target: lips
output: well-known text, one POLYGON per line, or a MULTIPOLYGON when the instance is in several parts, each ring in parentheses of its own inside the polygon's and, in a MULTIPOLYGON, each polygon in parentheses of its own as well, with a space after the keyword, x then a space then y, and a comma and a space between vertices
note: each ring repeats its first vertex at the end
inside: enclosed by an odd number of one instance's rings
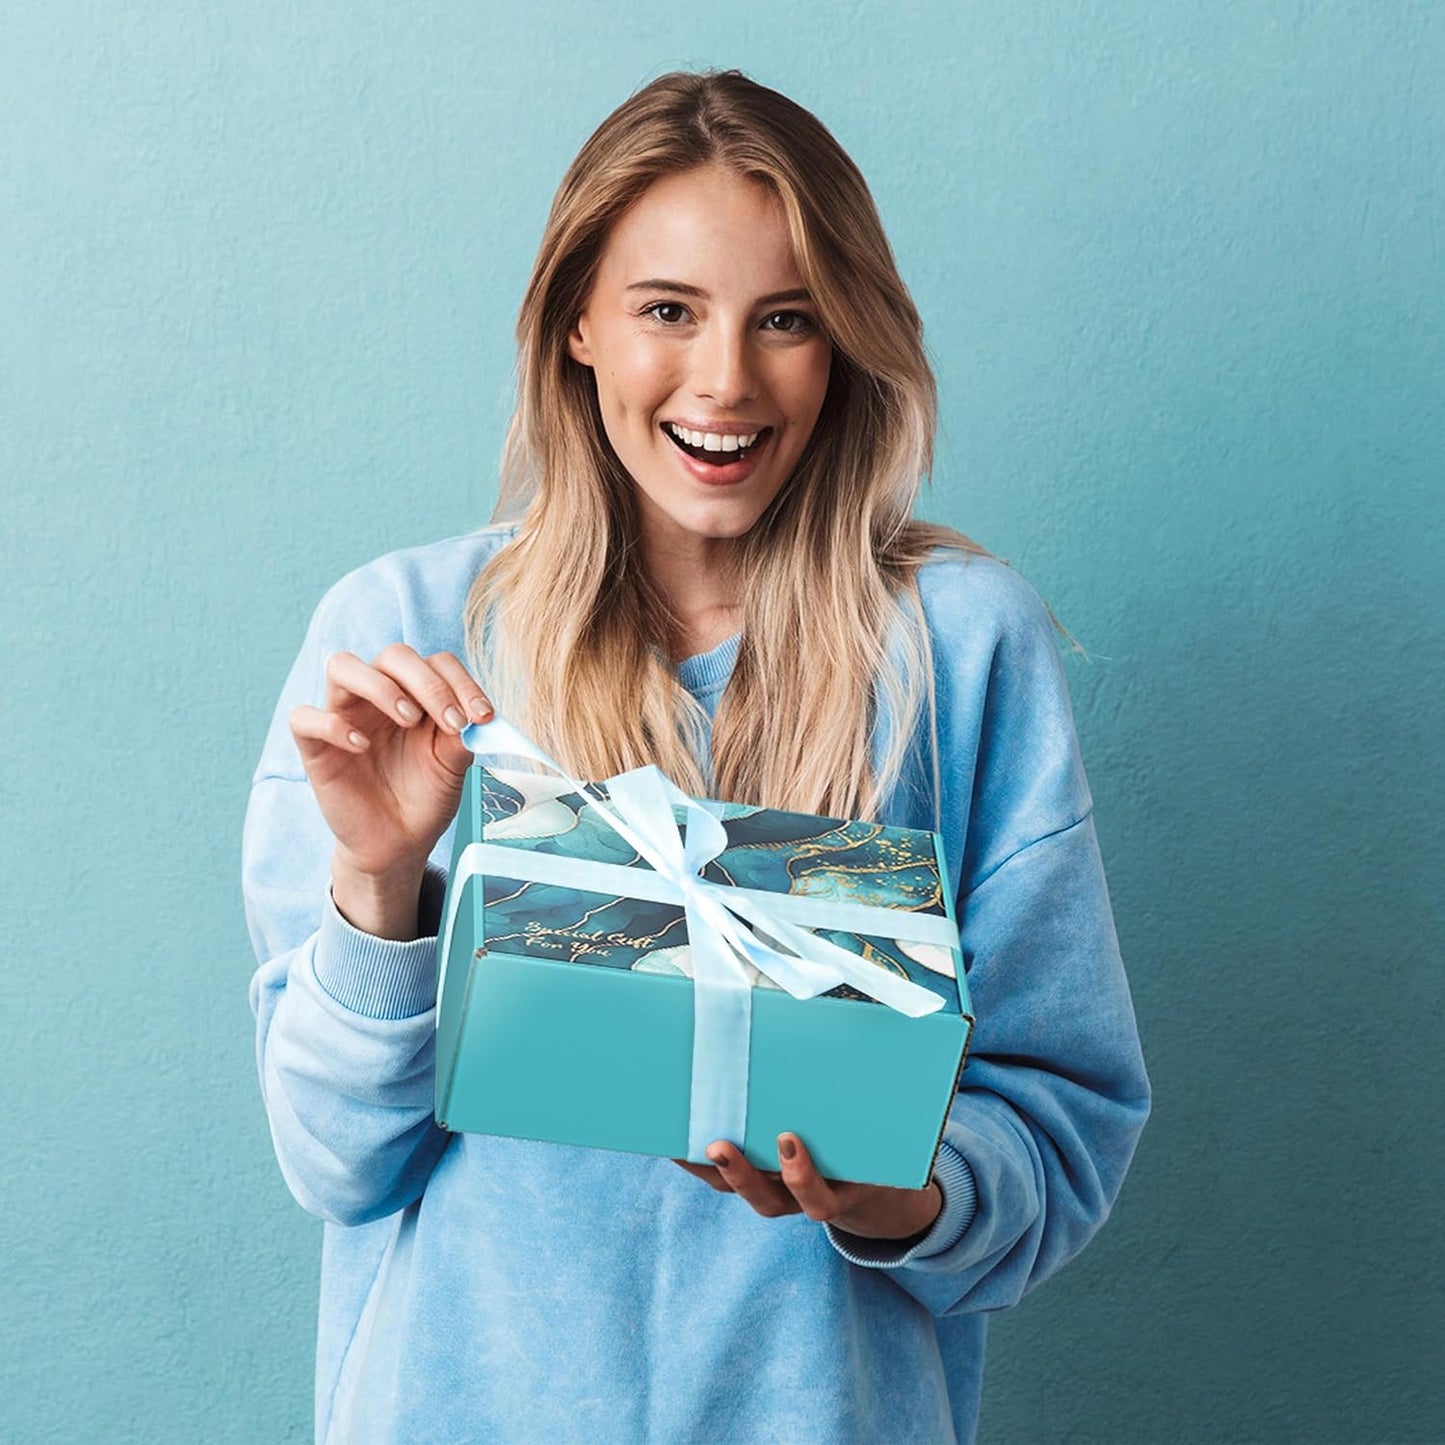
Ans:
POLYGON ((669 425, 664 423, 661 429, 674 446, 688 457, 706 466, 722 469, 748 458, 765 445, 772 432, 771 426, 757 430, 755 442, 745 449, 710 449, 686 442, 679 438, 669 425))
POLYGON ((726 485, 741 482, 751 475, 771 440, 773 430, 770 426, 760 431, 754 444, 743 453, 696 449, 684 443, 664 424, 660 428, 678 454, 684 470, 696 480, 706 485, 726 485))

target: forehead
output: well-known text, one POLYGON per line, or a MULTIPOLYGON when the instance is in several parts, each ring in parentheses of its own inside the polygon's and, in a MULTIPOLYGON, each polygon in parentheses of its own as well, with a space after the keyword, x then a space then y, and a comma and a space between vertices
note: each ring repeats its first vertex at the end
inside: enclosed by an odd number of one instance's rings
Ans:
POLYGON ((623 287, 638 280, 661 278, 696 285, 710 291, 733 288, 761 293, 803 285, 781 202, 765 185, 724 167, 708 166, 655 181, 615 224, 602 255, 598 281, 623 287))

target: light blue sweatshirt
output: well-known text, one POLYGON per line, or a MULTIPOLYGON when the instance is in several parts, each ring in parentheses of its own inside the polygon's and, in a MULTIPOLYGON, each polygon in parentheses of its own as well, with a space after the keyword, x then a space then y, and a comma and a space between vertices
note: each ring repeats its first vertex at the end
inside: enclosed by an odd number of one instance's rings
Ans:
MULTIPOLYGON (((975 1438, 987 1318, 1069 1261, 1107 1218, 1149 1109, 1149 1090, 1117 943, 1057 643, 1046 611, 1031 587, 998 561, 938 554, 919 574, 935 655, 944 843, 977 1025, 934 1169, 945 1203, 932 1229, 911 1247, 856 1238, 798 1215, 768 1220, 664 1159, 439 1130, 432 1118, 437 926, 453 830, 438 840, 422 891, 423 939, 392 943, 356 931, 336 911, 328 892, 332 844, 287 727, 292 707, 323 701, 326 657, 346 649, 369 661, 390 641, 464 657, 461 614, 471 580, 513 529, 493 528, 386 556, 346 576, 323 597, 283 690, 252 785, 243 843, 244 898, 259 966, 250 985, 261 1085, 280 1169, 299 1204, 325 1221, 316 1376, 316 1439, 327 1442, 945 1442, 975 1438)), ((713 711, 738 652, 735 638, 679 665, 679 680, 713 711)), ((932 828, 933 788, 921 765, 896 790, 886 821, 932 828)))

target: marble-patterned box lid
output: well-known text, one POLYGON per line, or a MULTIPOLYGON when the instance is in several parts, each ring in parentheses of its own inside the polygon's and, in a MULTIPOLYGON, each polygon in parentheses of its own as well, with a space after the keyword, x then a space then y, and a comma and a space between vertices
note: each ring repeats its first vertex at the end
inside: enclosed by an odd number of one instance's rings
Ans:
MULTIPOLYGON (((937 836, 930 832, 727 803, 721 809, 729 847, 702 872, 705 880, 774 892, 948 916, 937 836)), ((692 976, 684 913, 680 906, 488 875, 483 881, 486 949, 504 953, 646 972, 692 976)), ((555 856, 580 858, 650 868, 569 783, 551 776, 481 768, 483 835, 487 841, 555 856)), ((941 996, 951 1012, 960 1010, 957 951, 940 946, 819 928, 818 935, 941 996)), ((871 1001, 846 984, 826 996, 871 1001)), ((777 987, 750 968, 756 987, 777 987)), ((596 795, 606 800, 606 784, 596 784, 596 795)))

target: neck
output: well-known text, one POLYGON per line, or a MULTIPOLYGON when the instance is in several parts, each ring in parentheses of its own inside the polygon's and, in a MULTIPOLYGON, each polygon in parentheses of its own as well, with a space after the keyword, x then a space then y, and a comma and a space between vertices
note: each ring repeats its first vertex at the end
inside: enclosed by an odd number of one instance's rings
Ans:
POLYGON ((709 650, 741 629, 741 591, 733 562, 737 550, 732 540, 686 536, 664 539, 644 538, 644 557, 648 576, 666 601, 675 621, 668 647, 674 661, 709 650))

